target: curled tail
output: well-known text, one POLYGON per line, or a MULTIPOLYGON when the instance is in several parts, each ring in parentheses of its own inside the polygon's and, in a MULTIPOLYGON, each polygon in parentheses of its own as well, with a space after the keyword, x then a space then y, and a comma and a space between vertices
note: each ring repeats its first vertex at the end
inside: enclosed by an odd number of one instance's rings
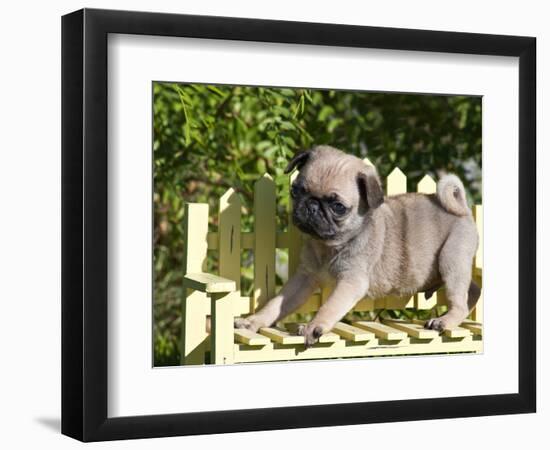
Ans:
POLYGON ((466 196, 463 184, 457 176, 452 174, 449 174, 442 177, 437 184, 437 196, 444 209, 450 213, 459 216, 463 216, 470 215, 471 213, 466 200, 466 196))

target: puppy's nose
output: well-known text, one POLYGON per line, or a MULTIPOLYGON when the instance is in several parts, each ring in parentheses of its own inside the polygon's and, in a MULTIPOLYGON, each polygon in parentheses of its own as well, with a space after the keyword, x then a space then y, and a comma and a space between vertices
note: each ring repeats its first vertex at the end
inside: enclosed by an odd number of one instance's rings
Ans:
POLYGON ((314 198, 310 198, 307 202, 307 207, 310 213, 313 214, 314 214, 319 210, 320 206, 319 202, 318 200, 314 198))

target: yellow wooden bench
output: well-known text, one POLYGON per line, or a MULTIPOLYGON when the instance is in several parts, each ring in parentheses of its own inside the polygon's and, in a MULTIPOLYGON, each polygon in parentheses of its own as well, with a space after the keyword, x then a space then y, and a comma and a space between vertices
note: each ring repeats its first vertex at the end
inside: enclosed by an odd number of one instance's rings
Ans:
MULTIPOLYGON (((273 327, 260 329, 258 333, 233 328, 234 318, 252 313, 276 293, 275 273, 276 249, 288 249, 288 275, 293 273, 298 264, 301 241, 301 233, 290 222, 287 231, 279 231, 276 227, 276 195, 275 184, 269 175, 264 175, 254 185, 254 232, 241 232, 241 202, 237 193, 231 188, 220 198, 218 213, 218 232, 208 232, 209 209, 207 204, 186 203, 184 230, 185 255, 183 263, 185 292, 182 304, 182 322, 180 347, 182 364, 229 364, 249 362, 337 358, 396 355, 472 352, 482 352, 482 296, 468 320, 459 327, 441 333, 423 328, 423 321, 385 320, 381 321, 351 320, 347 323, 340 322, 311 348, 305 349, 303 337, 294 334, 297 323, 280 323, 273 327), (241 296, 241 255, 243 250, 252 250, 254 255, 254 288, 251 296, 241 296), (205 273, 207 251, 217 252, 218 275, 205 273)), ((363 299, 353 308, 356 312, 373 310, 414 308, 418 310, 430 310, 439 304, 445 304, 443 288, 427 299, 422 292, 410 298, 363 299)), ((473 211, 480 235, 480 245, 474 260, 473 277, 481 287, 482 277, 482 205, 475 205, 473 211)), ((406 176, 396 167, 386 179, 386 194, 391 195, 407 192, 406 176)), ((302 314, 316 312, 329 292, 321 291, 314 294, 297 312, 302 314)), ((417 192, 435 193, 436 182, 426 175, 418 184, 417 192)), ((289 183, 295 177, 295 173, 289 179, 289 183)))

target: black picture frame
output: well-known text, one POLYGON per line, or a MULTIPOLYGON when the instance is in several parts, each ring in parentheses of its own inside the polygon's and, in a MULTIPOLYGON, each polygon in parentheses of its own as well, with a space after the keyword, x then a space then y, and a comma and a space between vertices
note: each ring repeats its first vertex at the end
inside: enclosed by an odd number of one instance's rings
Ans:
POLYGON ((536 73, 536 38, 511 36, 248 19, 85 9, 62 17, 62 433, 83 441, 92 441, 261 430, 449 418, 535 412, 536 406, 536 73), (518 315, 519 337, 519 384, 517 393, 504 394, 306 406, 107 418, 107 266, 107 98, 107 37, 110 33, 319 45, 519 57, 519 268, 518 315))

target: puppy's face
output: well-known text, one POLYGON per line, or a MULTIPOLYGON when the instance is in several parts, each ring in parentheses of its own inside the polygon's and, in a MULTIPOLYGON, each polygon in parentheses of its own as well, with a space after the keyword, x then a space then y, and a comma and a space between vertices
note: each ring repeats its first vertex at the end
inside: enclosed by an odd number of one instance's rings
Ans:
POLYGON ((357 234, 364 225, 368 212, 383 203, 383 192, 374 168, 366 166, 364 162, 356 157, 327 146, 320 146, 298 155, 288 164, 287 173, 296 167, 301 171, 291 187, 291 194, 293 201, 292 219, 294 224, 302 231, 311 235, 315 238, 323 241, 328 245, 336 245, 344 243, 357 234))

